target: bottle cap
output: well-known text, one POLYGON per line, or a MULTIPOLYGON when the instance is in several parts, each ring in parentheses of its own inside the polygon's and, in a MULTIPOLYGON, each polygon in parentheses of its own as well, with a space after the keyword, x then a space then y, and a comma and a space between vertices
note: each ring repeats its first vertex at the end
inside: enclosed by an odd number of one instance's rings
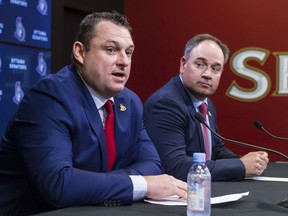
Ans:
POLYGON ((193 162, 200 163, 204 163, 206 160, 206 154, 204 153, 197 153, 199 152, 193 154, 193 162))

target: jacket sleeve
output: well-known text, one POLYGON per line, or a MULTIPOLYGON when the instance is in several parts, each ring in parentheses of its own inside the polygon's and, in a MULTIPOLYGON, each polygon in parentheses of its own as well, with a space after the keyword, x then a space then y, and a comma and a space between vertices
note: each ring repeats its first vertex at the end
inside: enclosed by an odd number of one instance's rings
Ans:
MULTIPOLYGON (((161 99, 156 102, 152 101, 146 102, 144 105, 144 120, 145 126, 149 135, 151 139, 154 143, 158 152, 166 172, 167 173, 175 177, 184 181, 187 181, 187 175, 190 168, 192 164, 192 157, 187 155, 186 150, 186 142, 188 142, 186 134, 189 131, 188 116, 184 114, 188 112, 185 110, 185 106, 180 105, 175 101, 170 99, 164 98, 166 99, 161 99)), ((192 133, 196 132, 191 130, 191 134, 192 133)))
MULTIPOLYGON (((148 133, 156 147, 166 172, 184 181, 187 181, 187 175, 192 164, 192 158, 193 152, 203 152, 203 147, 201 147, 196 125, 197 123, 192 117, 188 110, 187 106, 174 98, 167 98, 163 98, 153 101, 154 100, 149 101, 144 104, 144 120, 148 133)), ((213 160, 207 161, 207 165, 211 173, 213 181, 228 180, 243 180, 245 176, 245 170, 242 163, 237 156, 224 147, 222 140, 213 151, 217 149, 217 155, 222 157, 216 158, 213 160), (235 157, 232 159, 227 159, 227 158, 235 157)))
MULTIPOLYGON (((33 89, 23 100, 19 108, 14 121, 13 132, 14 142, 19 150, 19 156, 23 161, 27 175, 35 193, 45 203, 55 208, 59 208, 80 205, 94 205, 105 202, 107 200, 114 200, 129 204, 132 200, 133 185, 129 175, 124 172, 114 173, 96 172, 81 168, 81 161, 89 160, 89 153, 86 149, 85 159, 80 157, 76 158, 73 155, 74 148, 81 148, 81 145, 76 145, 71 138, 76 135, 71 131, 71 122, 67 120, 71 110, 66 107, 65 98, 60 99, 59 94, 52 90, 49 91, 49 85, 39 88, 33 89), (77 169, 73 164, 78 163, 77 169)), ((95 164, 96 168, 100 164, 95 164)))

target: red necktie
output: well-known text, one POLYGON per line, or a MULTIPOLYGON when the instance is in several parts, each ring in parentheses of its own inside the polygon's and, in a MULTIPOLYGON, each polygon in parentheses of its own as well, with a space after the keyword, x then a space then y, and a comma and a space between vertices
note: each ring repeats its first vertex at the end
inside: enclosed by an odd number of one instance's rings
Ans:
MULTIPOLYGON (((201 124, 205 146, 206 154, 206 160, 210 160, 210 147, 208 135, 208 131, 207 127, 203 124, 201 124)), ((207 105, 206 103, 202 103, 199 107, 199 110, 206 120, 207 110, 207 105)))
POLYGON ((105 133, 107 146, 108 158, 108 170, 111 171, 116 157, 115 141, 114 134, 114 114, 112 104, 113 103, 109 100, 105 103, 104 108, 105 108, 107 112, 107 116, 105 122, 105 130, 104 128, 105 133))

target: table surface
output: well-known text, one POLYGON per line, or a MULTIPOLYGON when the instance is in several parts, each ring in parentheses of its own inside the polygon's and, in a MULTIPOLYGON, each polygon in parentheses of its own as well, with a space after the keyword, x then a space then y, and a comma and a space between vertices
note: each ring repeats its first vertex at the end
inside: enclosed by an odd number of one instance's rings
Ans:
MULTIPOLYGON (((281 201, 288 198, 288 182, 279 182, 246 180, 241 182, 212 182, 212 197, 235 193, 241 193, 249 191, 249 195, 244 197, 237 201, 212 205, 211 215, 214 216, 251 216, 273 216, 288 215, 288 209, 277 204, 281 201)), ((166 206, 147 203, 143 201, 134 203, 128 206, 109 207, 95 206, 72 207, 48 212, 40 214, 36 216, 88 216, 116 216, 114 215, 129 216, 186 216, 186 206, 166 206)), ((267 169, 263 172, 262 176, 279 177, 288 177, 288 163, 269 163, 267 169)))

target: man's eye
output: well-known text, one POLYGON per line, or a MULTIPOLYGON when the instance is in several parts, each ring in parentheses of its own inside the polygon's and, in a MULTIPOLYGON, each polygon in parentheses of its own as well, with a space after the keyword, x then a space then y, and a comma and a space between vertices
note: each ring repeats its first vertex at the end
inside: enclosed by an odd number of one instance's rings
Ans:
POLYGON ((196 63, 198 62, 195 63, 196 67, 201 68, 205 67, 204 66, 204 64, 202 63, 196 63))
POLYGON ((116 49, 112 47, 108 47, 107 50, 108 53, 115 53, 116 51, 116 49))
POLYGON ((133 51, 127 51, 126 54, 128 57, 131 57, 133 53, 133 51))
POLYGON ((214 66, 216 67, 212 67, 212 71, 215 72, 221 72, 222 68, 219 66, 214 66))

